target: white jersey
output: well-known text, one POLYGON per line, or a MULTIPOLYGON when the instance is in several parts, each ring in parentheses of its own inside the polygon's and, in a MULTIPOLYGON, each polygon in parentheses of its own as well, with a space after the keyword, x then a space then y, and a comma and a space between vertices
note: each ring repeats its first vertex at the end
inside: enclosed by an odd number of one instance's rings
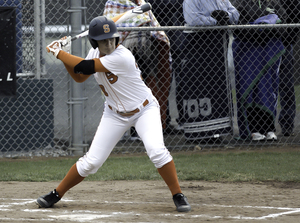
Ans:
MULTIPOLYGON (((95 78, 106 98, 106 103, 115 109, 121 112, 128 112, 133 110, 140 106, 144 101, 152 95, 151 89, 147 87, 144 82, 141 78, 141 72, 136 63, 133 55, 128 49, 121 45, 119 45, 111 54, 101 57, 100 60, 104 67, 111 72, 97 72, 93 74, 95 78)), ((94 49, 92 48, 87 55, 86 59, 90 59, 99 58, 100 54, 98 48, 94 49)))

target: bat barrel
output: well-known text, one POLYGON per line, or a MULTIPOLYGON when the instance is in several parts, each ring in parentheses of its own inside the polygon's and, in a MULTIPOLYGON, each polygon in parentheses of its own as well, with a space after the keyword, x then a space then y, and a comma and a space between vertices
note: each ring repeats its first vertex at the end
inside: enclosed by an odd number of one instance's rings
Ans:
POLYGON ((141 10, 144 12, 146 12, 152 9, 152 7, 150 3, 147 3, 141 6, 141 10))
MULTIPOLYGON (((131 17, 132 17, 139 14, 143 14, 143 13, 148 11, 152 9, 152 7, 150 3, 145 3, 147 4, 144 4, 136 8, 136 10, 134 9, 131 11, 131 17)), ((86 30, 86 31, 71 38, 71 41, 73 41, 80 38, 88 35, 88 30, 86 30)), ((117 22, 119 21, 123 21, 129 18, 130 16, 130 15, 126 15, 128 16, 124 16, 123 20, 121 16, 121 19, 119 20, 117 20, 117 22)))

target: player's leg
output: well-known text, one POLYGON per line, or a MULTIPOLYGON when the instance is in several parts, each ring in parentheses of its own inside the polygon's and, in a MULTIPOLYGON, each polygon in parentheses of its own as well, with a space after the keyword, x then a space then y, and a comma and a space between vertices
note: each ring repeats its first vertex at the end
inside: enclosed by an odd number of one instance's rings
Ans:
POLYGON ((136 122, 135 127, 143 142, 147 152, 147 154, 157 169, 159 173, 169 188, 173 197, 173 199, 178 211, 182 211, 186 212, 192 210, 186 198, 182 193, 179 183, 175 166, 173 159, 170 153, 166 148, 164 144, 162 126, 160 118, 160 110, 158 104, 155 102, 151 102, 142 112, 142 113, 136 122))
POLYGON ((106 109, 107 112, 104 112, 103 116, 97 130, 92 143, 88 152, 82 157, 72 166, 67 174, 55 190, 47 194, 42 196, 37 199, 37 204, 41 207, 51 207, 55 203, 59 201, 68 190, 76 185, 82 181, 86 177, 90 174, 94 174, 101 167, 108 157, 116 144, 127 129, 129 128, 130 124, 127 122, 122 122, 122 119, 119 119, 118 115, 113 113, 110 109, 106 109), (108 128, 111 131, 107 131, 108 128))
POLYGON ((173 195, 177 193, 182 193, 179 185, 175 168, 176 166, 168 163, 173 163, 172 158, 169 152, 165 147, 163 140, 162 127, 160 120, 160 114, 158 106, 154 103, 151 103, 139 118, 136 123, 136 129, 142 140, 146 149, 148 155, 150 159, 158 170, 169 187, 172 194, 173 195))

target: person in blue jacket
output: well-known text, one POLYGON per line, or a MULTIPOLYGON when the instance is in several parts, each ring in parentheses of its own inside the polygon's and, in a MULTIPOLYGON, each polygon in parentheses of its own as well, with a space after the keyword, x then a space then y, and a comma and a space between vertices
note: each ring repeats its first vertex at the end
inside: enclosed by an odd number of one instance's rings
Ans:
MULTIPOLYGON (((237 110, 237 115, 240 139, 264 140, 277 140, 275 124, 278 97, 279 75, 279 69, 282 55, 286 52, 281 40, 282 34, 286 30, 283 28, 253 28, 249 29, 234 29, 235 39, 233 43, 233 48, 235 71, 237 110)), ((284 23, 287 17, 286 12, 278 0, 255 0, 251 1, 245 0, 236 1, 235 6, 240 13, 239 24, 243 25, 250 24, 269 24, 284 23)))
MULTIPOLYGON (((295 44, 299 38, 299 27, 295 28, 288 28, 285 33, 282 39, 286 51, 282 58, 279 74, 279 87, 280 103, 281 109, 279 115, 278 121, 280 125, 282 134, 284 136, 294 136, 294 121, 296 113, 296 105, 294 83, 294 52, 293 52, 295 44)), ((300 1, 296 0, 281 0, 280 2, 285 9, 287 13, 287 18, 286 22, 290 24, 291 23, 300 23, 300 1)))

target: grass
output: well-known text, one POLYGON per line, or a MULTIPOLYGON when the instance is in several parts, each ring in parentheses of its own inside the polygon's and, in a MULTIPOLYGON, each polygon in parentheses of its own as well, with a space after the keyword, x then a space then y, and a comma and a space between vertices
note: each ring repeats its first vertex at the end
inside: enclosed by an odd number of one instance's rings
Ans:
MULTIPOLYGON (((286 152, 274 152, 270 151, 264 152, 251 152, 227 152, 209 153, 204 152, 200 153, 184 154, 173 154, 173 156, 180 181, 189 180, 215 181, 222 182, 256 182, 267 181, 290 182, 300 182, 300 152, 296 151, 286 152)), ((18 159, 10 160, 4 159, 0 160, 0 181, 33 181, 37 182, 46 181, 61 181, 71 166, 76 162, 78 158, 44 158, 40 160, 36 158, 33 159, 18 159)), ((96 181, 121 180, 161 180, 161 179, 155 167, 146 155, 134 156, 111 156, 99 170, 96 174, 88 176, 85 180, 96 181)))
POLYGON ((266 152, 262 153, 252 152, 246 152, 240 153, 213 154, 204 156, 198 159, 200 157, 186 158, 181 158, 179 175, 186 180, 197 180, 231 182, 239 182, 270 181, 276 181, 285 182, 287 181, 300 182, 300 178, 299 174, 300 168, 297 163, 300 158, 300 153, 296 152, 288 153, 282 153, 266 152), (182 166, 183 159, 187 159, 186 160, 192 168, 182 166), (201 165, 197 163, 201 161, 201 165))

